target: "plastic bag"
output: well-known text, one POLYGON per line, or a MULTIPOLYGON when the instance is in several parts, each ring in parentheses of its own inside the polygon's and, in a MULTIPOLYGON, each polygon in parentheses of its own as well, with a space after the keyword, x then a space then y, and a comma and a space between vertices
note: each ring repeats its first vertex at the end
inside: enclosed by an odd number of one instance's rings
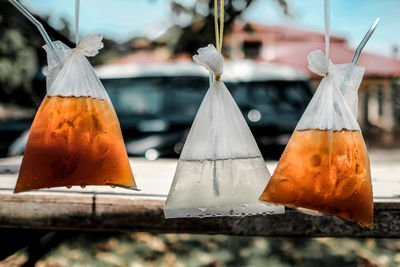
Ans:
POLYGON ((217 77, 207 92, 198 111, 188 136, 178 163, 173 182, 164 209, 165 218, 184 217, 230 216, 269 213, 284 213, 284 206, 266 205, 258 202, 258 197, 267 183, 270 175, 256 143, 244 118, 226 87, 222 81, 218 81, 223 71, 223 56, 210 44, 208 47, 199 49, 198 54, 193 57, 195 62, 205 67, 217 77))
POLYGON ((76 49, 71 49, 59 41, 53 43, 56 48, 57 55, 61 57, 62 65, 55 59, 54 52, 44 45, 48 58, 47 94, 40 107, 32 124, 14 193, 37 189, 63 186, 70 187, 76 185, 83 187, 87 185, 108 185, 136 189, 136 185, 132 173, 123 140, 118 120, 110 100, 102 84, 96 75, 86 56, 95 56, 103 45, 101 41, 102 36, 90 36, 80 42, 76 49))
POLYGON ((347 220, 354 221, 367 228, 373 228, 373 202, 369 158, 362 134, 356 119, 358 102, 357 94, 365 69, 352 63, 333 65, 320 50, 319 50, 311 52, 308 58, 310 70, 324 77, 298 124, 265 190, 259 200, 282 204, 293 207, 309 209, 337 216, 347 220))

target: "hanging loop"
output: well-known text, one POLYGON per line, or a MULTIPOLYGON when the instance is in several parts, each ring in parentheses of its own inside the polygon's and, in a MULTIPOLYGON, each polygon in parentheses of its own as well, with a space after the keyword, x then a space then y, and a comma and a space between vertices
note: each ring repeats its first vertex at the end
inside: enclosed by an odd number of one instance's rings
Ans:
POLYGON ((76 0, 75 3, 75 41, 77 47, 79 43, 79 18, 80 4, 80 0, 76 0))
POLYGON ((328 59, 329 59, 330 49, 330 0, 324 0, 324 12, 325 30, 325 54, 328 59))
MULTIPOLYGON (((214 0, 214 18, 215 28, 216 44, 216 48, 217 52, 221 53, 222 49, 223 40, 224 24, 224 0, 219 0, 220 5, 218 9, 218 0, 214 0), (218 24, 218 17, 220 18, 219 25, 218 24)), ((221 75, 216 75, 215 78, 216 81, 220 81, 221 77, 221 75)))

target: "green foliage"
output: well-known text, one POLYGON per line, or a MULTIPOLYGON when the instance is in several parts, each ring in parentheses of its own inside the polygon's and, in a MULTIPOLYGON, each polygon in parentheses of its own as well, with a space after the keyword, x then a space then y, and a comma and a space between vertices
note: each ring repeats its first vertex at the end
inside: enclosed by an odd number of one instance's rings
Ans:
POLYGON ((36 73, 38 68, 38 62, 37 49, 40 47, 39 36, 32 34, 33 27, 26 22, 20 20, 20 15, 6 0, 0 3, 0 79, 0 101, 8 103, 17 103, 29 105, 37 101, 38 95, 33 91, 32 80, 36 73))
MULTIPOLYGON (((45 53, 41 47, 44 43, 36 28, 7 1, 0 1, 0 103, 13 103, 28 106, 39 106, 45 91, 44 78, 40 70, 46 61, 45 53)), ((167 46, 173 55, 184 53, 194 54, 198 48, 206 45, 215 38, 214 31, 213 0, 199 0, 190 5, 184 5, 184 1, 170 0, 170 6, 174 16, 175 26, 157 41, 167 46), (182 17, 186 18, 186 23, 182 23, 182 17)), ((89 59, 93 65, 102 64, 121 57, 135 51, 131 46, 122 50, 120 45, 111 40, 104 40, 105 46, 99 55, 89 59)), ((232 22, 237 18, 256 0, 225 0, 225 31, 229 32, 232 22)), ((67 20, 60 18, 63 25, 62 29, 57 32, 51 29, 52 33, 56 35, 55 39, 71 36, 70 26, 67 20)), ((279 3, 285 13, 289 13, 286 0, 269 0, 279 3)), ((48 20, 47 16, 42 20, 48 20)))

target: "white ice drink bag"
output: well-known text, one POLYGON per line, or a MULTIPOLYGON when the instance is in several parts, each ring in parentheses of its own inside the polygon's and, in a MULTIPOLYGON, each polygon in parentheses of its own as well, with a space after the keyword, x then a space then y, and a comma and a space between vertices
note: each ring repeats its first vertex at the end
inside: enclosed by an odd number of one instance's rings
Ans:
POLYGON ((198 54, 193 57, 194 61, 209 70, 216 78, 207 92, 198 111, 181 154, 171 188, 164 209, 165 218, 192 217, 228 216, 240 216, 260 214, 273 214, 284 213, 284 206, 260 203, 258 197, 267 183, 270 175, 253 136, 241 112, 224 83, 220 80, 223 70, 223 58, 213 45, 198 50, 198 54))

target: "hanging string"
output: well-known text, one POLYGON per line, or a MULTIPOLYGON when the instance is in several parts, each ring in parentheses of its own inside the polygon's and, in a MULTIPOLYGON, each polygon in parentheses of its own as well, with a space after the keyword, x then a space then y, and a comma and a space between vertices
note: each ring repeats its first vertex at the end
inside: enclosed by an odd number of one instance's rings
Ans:
POLYGON ((217 51, 219 51, 219 35, 218 18, 218 0, 214 0, 214 18, 215 30, 216 46, 217 51))
MULTIPOLYGON (((220 54, 222 50, 223 37, 224 25, 224 0, 220 0, 220 5, 218 11, 218 0, 214 0, 214 19, 215 27, 216 45, 216 49, 220 54), (218 26, 218 15, 220 19, 218 26)), ((220 75, 219 75, 215 77, 215 81, 220 81, 220 75)))
POLYGON ((75 3, 75 38, 76 46, 78 46, 79 42, 79 16, 80 4, 80 0, 76 0, 75 3))
POLYGON ((220 0, 220 6, 218 11, 218 0, 214 0, 214 15, 215 21, 214 19, 215 27, 216 43, 216 47, 217 51, 221 53, 222 49, 223 38, 224 24, 224 0, 220 0), (219 25, 218 24, 218 17, 220 18, 219 25))
POLYGON ((220 38, 219 51, 221 54, 223 41, 224 24, 224 0, 220 0, 220 38))
POLYGON ((330 47, 330 0, 324 0, 324 10, 325 28, 325 54, 328 59, 329 59, 330 47))

